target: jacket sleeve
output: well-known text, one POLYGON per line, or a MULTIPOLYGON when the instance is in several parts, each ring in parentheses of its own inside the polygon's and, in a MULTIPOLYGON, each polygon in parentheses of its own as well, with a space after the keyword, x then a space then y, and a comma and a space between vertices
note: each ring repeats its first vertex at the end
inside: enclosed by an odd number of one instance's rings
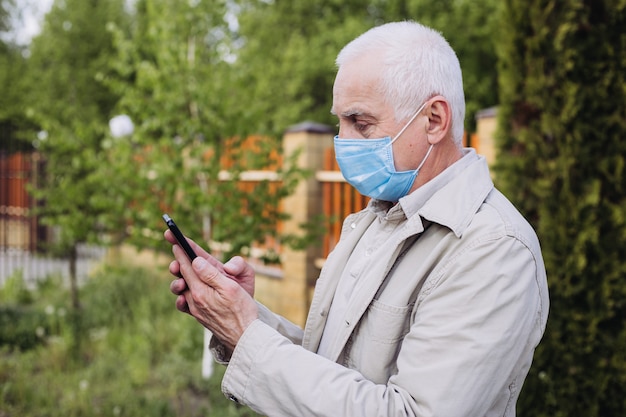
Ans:
POLYGON ((303 331, 300 327, 283 317, 274 313, 261 303, 258 303, 259 309, 259 319, 274 329, 287 338, 293 343, 298 345, 302 343, 303 331))
POLYGON ((397 362, 397 372, 384 384, 376 384, 366 379, 357 371, 340 365, 304 349, 261 320, 254 321, 246 331, 235 349, 222 383, 222 390, 230 398, 268 416, 411 416, 482 417, 497 408, 499 415, 509 415, 531 362, 534 349, 544 330, 547 311, 547 294, 543 292, 545 277, 543 265, 523 243, 510 236, 488 237, 441 261, 428 277, 415 305, 410 330, 403 340, 397 362))

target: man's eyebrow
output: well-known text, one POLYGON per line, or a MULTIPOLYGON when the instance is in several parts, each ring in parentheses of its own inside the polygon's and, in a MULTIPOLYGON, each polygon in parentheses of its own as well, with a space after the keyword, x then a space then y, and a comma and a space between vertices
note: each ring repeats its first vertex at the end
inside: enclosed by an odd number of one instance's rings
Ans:
POLYGON ((349 109, 345 111, 340 113, 339 115, 331 108, 330 113, 335 116, 339 116, 346 118, 357 116, 368 115, 364 111, 355 109, 349 109))

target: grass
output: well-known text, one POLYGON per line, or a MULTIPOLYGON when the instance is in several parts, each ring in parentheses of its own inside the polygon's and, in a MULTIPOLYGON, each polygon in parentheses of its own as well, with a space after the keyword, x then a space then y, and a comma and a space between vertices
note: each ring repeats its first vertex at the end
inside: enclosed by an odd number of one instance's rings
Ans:
POLYGON ((81 307, 79 311, 71 311, 68 293, 58 277, 50 277, 33 290, 25 289, 17 273, 0 291, 0 416, 43 417, 135 416, 139 417, 200 416, 238 417, 256 414, 227 400, 219 390, 224 368, 216 364, 214 374, 208 381, 201 378, 202 329, 194 319, 177 311, 174 306, 174 298, 169 291, 170 277, 165 273, 158 273, 134 267, 106 267, 90 280, 80 291, 81 307))

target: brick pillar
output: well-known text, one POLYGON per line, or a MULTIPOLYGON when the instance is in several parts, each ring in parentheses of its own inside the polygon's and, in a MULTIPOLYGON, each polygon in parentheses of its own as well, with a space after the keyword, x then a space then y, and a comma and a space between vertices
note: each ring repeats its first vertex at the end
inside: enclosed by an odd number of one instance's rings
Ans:
MULTIPOLYGON (((303 251, 297 251, 287 248, 283 248, 283 279, 279 289, 282 294, 282 314, 297 324, 304 325, 307 316, 310 300, 310 289, 319 275, 319 270, 315 265, 315 260, 322 255, 321 242, 303 251)), ((324 150, 333 146, 333 138, 336 130, 330 126, 309 122, 305 122, 288 128, 283 138, 283 149, 286 156, 291 155, 295 152, 300 151, 297 163, 299 167, 309 170, 313 173, 323 169, 324 150)), ((283 210, 292 217, 283 223, 283 233, 296 233, 300 225, 323 213, 322 200, 322 192, 320 183, 312 175, 300 183, 293 194, 283 200, 283 210)))

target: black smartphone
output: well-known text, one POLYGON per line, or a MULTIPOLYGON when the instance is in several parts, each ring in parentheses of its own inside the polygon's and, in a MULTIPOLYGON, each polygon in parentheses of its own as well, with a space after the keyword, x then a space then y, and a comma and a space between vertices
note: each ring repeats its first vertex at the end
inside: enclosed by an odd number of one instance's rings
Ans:
POLYGON ((167 225, 174 235, 178 243, 184 250, 189 258, 192 262, 197 256, 172 218, 167 214, 163 214, 163 219, 167 225))

